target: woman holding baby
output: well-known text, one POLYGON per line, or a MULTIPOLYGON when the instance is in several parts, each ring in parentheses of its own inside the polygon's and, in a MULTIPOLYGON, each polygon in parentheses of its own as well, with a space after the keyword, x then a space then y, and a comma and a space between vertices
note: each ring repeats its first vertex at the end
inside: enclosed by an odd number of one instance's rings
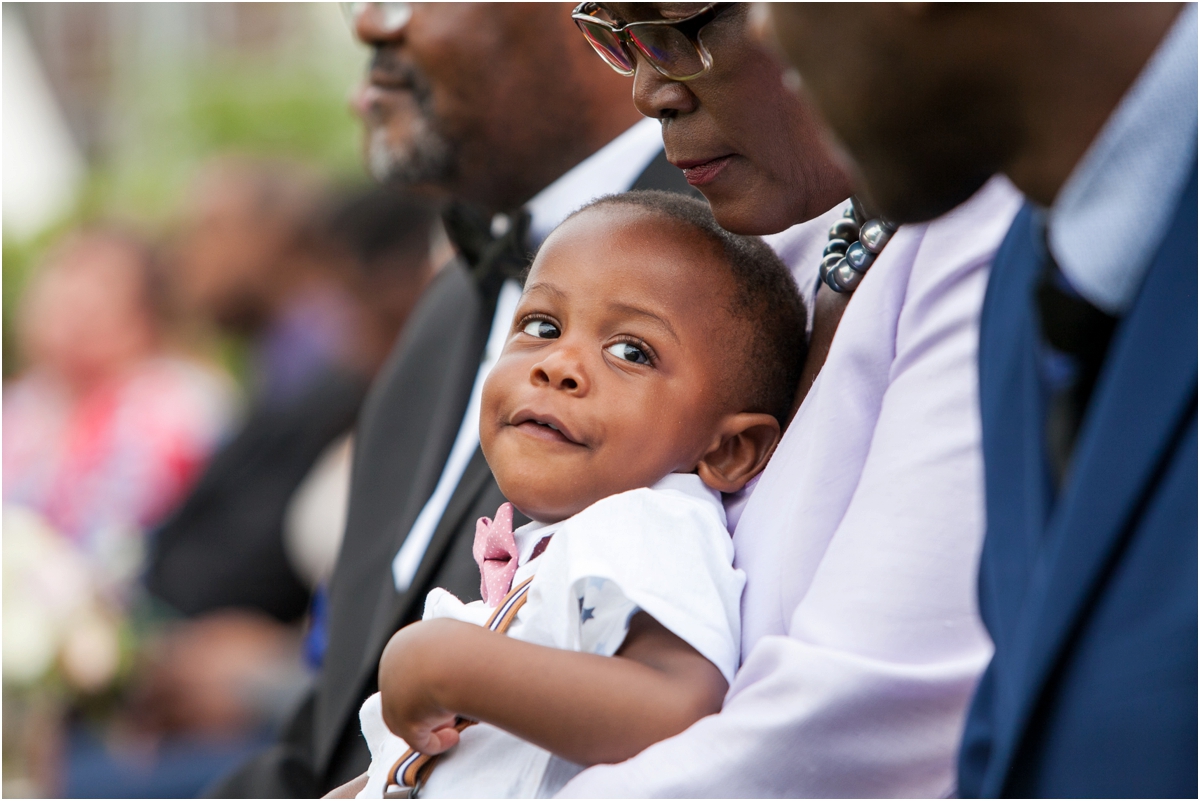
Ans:
POLYGON ((720 224, 739 233, 771 234, 790 226, 802 263, 796 279, 815 311, 806 376, 815 378, 752 493, 733 532, 734 564, 745 572, 741 666, 720 713, 618 765, 594 767, 567 785, 565 795, 770 796, 945 795, 954 789, 954 762, 966 706, 992 651, 976 610, 974 575, 983 534, 983 468, 978 419, 976 358, 979 310, 992 257, 1021 201, 1009 183, 994 181, 949 215, 927 224, 902 227, 880 246, 865 239, 880 230, 859 207, 851 225, 841 218, 850 184, 833 164, 809 107, 785 88, 781 68, 749 31, 747 6, 716 4, 699 36, 711 65, 696 77, 682 80, 703 58, 656 64, 629 38, 644 35, 682 47, 678 36, 661 34, 668 19, 680 30, 697 6, 586 4, 576 11, 593 45, 615 68, 634 69, 634 102, 642 114, 661 120, 667 156, 706 195, 720 224), (849 249, 868 252, 865 267, 845 283, 835 271, 849 249), (830 251, 823 282, 817 274, 830 251))
MULTIPOLYGON (((601 561, 573 531, 605 530, 594 509, 608 508, 609 520, 647 520, 647 531, 687 518, 699 533, 719 519, 733 534, 731 550, 675 542, 710 615, 671 624, 688 604, 651 611, 654 600, 604 599, 605 586, 563 585, 580 614, 543 643, 586 653, 536 654, 524 643, 501 644, 449 625, 401 630, 406 658, 381 663, 382 704, 363 706, 364 734, 374 730, 372 788, 396 786, 405 750, 381 759, 388 728, 430 754, 470 741, 485 752, 484 735, 465 731, 470 713, 568 759, 538 766, 534 784, 495 785, 495 793, 583 796, 939 796, 953 791, 955 757, 965 709, 992 649, 975 609, 974 570, 983 536, 982 466, 976 392, 977 321, 992 257, 1020 203, 1011 185, 995 180, 953 213, 925 225, 893 227, 856 201, 809 108, 786 87, 778 62, 750 35, 745 4, 583 4, 574 14, 584 34, 609 65, 633 78, 633 102, 644 115, 661 120, 667 157, 709 201, 716 224, 737 235, 765 235, 792 271, 811 324, 807 360, 788 379, 799 388, 787 412, 763 404, 753 391, 772 380, 780 366, 763 358, 738 304, 766 279, 745 277, 732 253, 754 238, 722 236, 650 202, 587 209, 553 234, 537 257, 505 355, 515 373, 489 380, 494 415, 481 421, 485 452, 500 483, 556 486, 543 475, 562 451, 562 498, 527 499, 521 507, 547 505, 534 527, 557 528, 554 539, 520 529, 497 603, 472 611, 429 596, 437 616, 489 624, 518 592, 531 560, 557 560, 568 577, 574 564, 601 561), (621 416, 566 418, 512 393, 575 399, 608 388, 609 398, 646 397, 630 420, 659 411, 658 427, 620 431, 621 416), (458 642, 459 666, 476 653, 474 672, 441 686, 416 655, 435 653, 458 642), (540 677, 544 695, 484 693, 522 663, 540 677), (580 644, 591 608, 623 608, 629 613, 607 638, 580 644), (607 256, 583 275, 613 275, 590 290, 556 269, 556 259, 581 263, 590 252, 607 256), (701 619, 728 617, 732 588, 744 580, 739 622, 720 627, 720 637, 693 634, 701 619), (681 373, 703 372, 706 403, 653 383, 681 373), (704 331, 663 298, 691 295, 727 313, 706 312, 704 331), (389 676, 426 670, 421 693, 400 686, 388 697, 389 676), (688 251, 698 268, 688 277, 672 273, 670 254, 688 251), (586 660, 612 654, 619 639, 623 675, 586 660), (741 651, 735 673, 719 643, 732 635, 741 651), (575 343, 585 335, 600 355, 585 364, 575 343), (635 442, 602 463, 600 443, 635 442), (641 492, 634 507, 604 505, 641 492), (654 441, 670 444, 669 452, 649 452, 654 441)), ((759 328, 798 317, 766 313, 761 297, 748 305, 759 328)), ((445 764, 444 791, 464 792, 452 779, 454 755, 445 764)), ((622 555, 640 546, 621 538, 622 555)), ((632 575, 614 583, 638 587, 632 575)))
POLYGON ((642 114, 662 120, 666 155, 704 193, 721 225, 738 233, 772 234, 791 227, 788 256, 813 315, 812 337, 797 412, 742 510, 734 533, 735 565, 748 575, 742 603, 742 664, 719 713, 621 764, 590 769, 567 786, 565 794, 583 796, 802 796, 943 795, 953 790, 956 752, 967 705, 992 648, 976 612, 973 577, 984 532, 982 462, 977 403, 978 318, 992 258, 1021 202, 1010 184, 995 180, 953 213, 927 224, 901 227, 878 247, 880 227, 859 204, 848 218, 850 183, 837 167, 811 109, 786 87, 781 67, 752 33, 746 4, 684 5, 602 3, 581 5, 575 16, 599 53, 617 70, 633 71, 633 100, 642 114), (673 60, 653 60, 632 39, 659 45, 649 52, 680 54, 673 60), (846 281, 845 258, 867 254, 846 281))

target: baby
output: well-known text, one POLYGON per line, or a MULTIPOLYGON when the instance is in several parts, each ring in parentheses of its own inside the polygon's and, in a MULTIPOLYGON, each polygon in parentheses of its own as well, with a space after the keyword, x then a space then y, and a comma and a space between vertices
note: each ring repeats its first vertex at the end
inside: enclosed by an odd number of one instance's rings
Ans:
POLYGON ((483 451, 506 499, 494 521, 480 520, 474 553, 481 566, 483 601, 464 604, 442 589, 428 594, 423 621, 396 632, 380 659, 379 692, 364 703, 360 716, 373 759, 368 772, 334 793, 378 798, 416 785, 424 797, 547 797, 587 765, 623 761, 718 710, 739 662, 739 604, 745 577, 735 567, 720 494, 738 491, 765 466, 788 417, 803 361, 805 322, 802 302, 789 272, 762 240, 725 233, 701 201, 665 193, 638 192, 605 197, 574 213, 547 238, 532 264, 507 342, 483 389, 480 435, 483 451), (512 506, 535 521, 512 532, 512 506))

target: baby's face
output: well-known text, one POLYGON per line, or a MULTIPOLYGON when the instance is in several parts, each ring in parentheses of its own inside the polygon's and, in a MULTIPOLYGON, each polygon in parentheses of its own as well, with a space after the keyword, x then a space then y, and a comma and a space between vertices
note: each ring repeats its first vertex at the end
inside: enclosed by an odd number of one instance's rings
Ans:
POLYGON ((724 308, 735 284, 710 244, 678 224, 629 206, 606 206, 583 212, 556 230, 544 244, 532 268, 504 350, 483 388, 480 436, 485 454, 504 495, 531 518, 548 523, 569 517, 603 497, 652 484, 671 472, 690 472, 715 443, 716 426, 728 411, 722 397, 731 360, 740 357, 735 324, 724 308))

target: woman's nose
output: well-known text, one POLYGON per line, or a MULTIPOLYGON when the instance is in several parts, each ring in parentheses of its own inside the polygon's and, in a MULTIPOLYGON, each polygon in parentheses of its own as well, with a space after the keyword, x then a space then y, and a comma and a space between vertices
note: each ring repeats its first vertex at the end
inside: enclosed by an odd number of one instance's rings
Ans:
POLYGON ((379 44, 394 41, 401 37, 412 15, 412 4, 405 2, 362 2, 353 4, 353 16, 355 32, 359 39, 368 44, 379 44))
POLYGON ((642 115, 655 119, 670 119, 693 112, 698 105, 698 99, 684 83, 666 78, 645 61, 644 57, 638 54, 635 69, 633 95, 634 105, 642 115))
POLYGON ((586 370, 578 354, 568 347, 556 347, 533 365, 531 379, 534 384, 568 392, 575 395, 585 394, 589 387, 586 370))

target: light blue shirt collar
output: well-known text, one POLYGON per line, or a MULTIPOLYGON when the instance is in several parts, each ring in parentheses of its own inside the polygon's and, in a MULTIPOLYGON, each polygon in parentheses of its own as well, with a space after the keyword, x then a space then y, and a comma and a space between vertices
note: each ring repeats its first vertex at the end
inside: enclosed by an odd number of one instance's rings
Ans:
POLYGON ((1048 214, 1048 246, 1061 271, 1077 292, 1099 309, 1118 316, 1129 309, 1170 224, 1184 184, 1195 165, 1197 141, 1197 6, 1188 3, 1061 189, 1048 214))

